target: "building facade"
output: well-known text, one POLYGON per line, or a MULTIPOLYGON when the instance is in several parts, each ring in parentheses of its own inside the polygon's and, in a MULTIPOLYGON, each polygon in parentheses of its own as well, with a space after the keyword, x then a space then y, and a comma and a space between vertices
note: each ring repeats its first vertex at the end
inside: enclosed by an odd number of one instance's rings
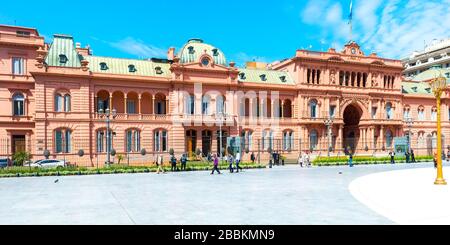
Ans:
MULTIPOLYGON (((67 158, 73 163, 88 166, 105 163, 107 152, 113 150, 135 164, 149 162, 156 154, 167 154, 172 148, 176 154, 193 153, 199 150, 204 154, 217 152, 228 146, 227 137, 240 137, 246 152, 253 152, 264 159, 270 150, 281 152, 289 158, 296 159, 301 151, 311 151, 316 155, 342 155, 349 152, 366 155, 385 155, 394 148, 394 138, 410 135, 412 146, 420 154, 428 154, 435 141, 436 103, 428 84, 404 81, 402 61, 379 57, 375 54, 365 55, 356 42, 349 42, 341 52, 331 49, 326 52, 298 50, 293 57, 269 65, 253 62, 248 63, 246 68, 237 68, 234 62, 228 62, 224 53, 219 49, 199 39, 191 39, 178 51, 170 47, 166 58, 142 60, 93 56, 89 47, 82 47, 69 35, 54 35, 52 44, 46 44, 36 29, 11 26, 0 26, 0 96, 2 108, 0 112, 0 155, 9 156, 20 151, 30 152, 36 158, 41 158, 47 151, 52 158, 67 158), (105 121, 106 111, 115 112, 108 130, 105 121), (409 116, 415 121, 412 125, 406 123, 409 116)), ((450 135, 450 102, 448 94, 444 96, 442 108, 444 135, 450 135)), ((446 144, 450 145, 450 137, 445 137, 446 144)))

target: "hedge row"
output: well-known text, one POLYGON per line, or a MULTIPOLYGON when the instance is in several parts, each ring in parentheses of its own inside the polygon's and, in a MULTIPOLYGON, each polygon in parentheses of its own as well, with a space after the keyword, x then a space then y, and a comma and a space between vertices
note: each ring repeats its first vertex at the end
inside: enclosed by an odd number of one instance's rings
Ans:
MULTIPOLYGON (((146 173, 153 173, 157 171, 157 167, 132 167, 128 166, 112 165, 113 166, 98 169, 76 168, 72 167, 60 169, 30 169, 26 167, 15 167, 3 169, 0 170, 0 178, 23 177, 59 176, 96 175, 123 174, 146 173)), ((186 166, 186 171, 212 171, 212 165, 202 164, 195 164, 186 166)), ((252 164, 244 164, 240 165, 243 169, 259 169, 266 168, 264 165, 252 164)), ((228 165, 222 165, 218 168, 225 171, 228 167, 228 165)), ((164 170, 168 172, 170 171, 170 167, 165 166, 164 170)), ((180 169, 180 164, 176 166, 180 169)))
MULTIPOLYGON (((347 163, 350 157, 346 156, 341 156, 339 157, 320 157, 316 158, 313 162, 313 164, 334 163, 347 163)), ((390 162, 391 157, 382 157, 360 156, 354 156, 353 159, 353 163, 368 162, 390 162)), ((419 157, 415 157, 416 161, 432 161, 433 157, 429 156, 417 156, 419 157)), ((404 157, 395 157, 396 162, 399 161, 405 161, 406 163, 406 158, 404 157)))
MULTIPOLYGON (((367 165, 390 164, 390 158, 389 161, 365 161, 353 162, 354 165, 367 165)), ((348 162, 327 162, 323 163, 314 163, 314 165, 319 167, 334 166, 344 166, 348 165, 348 162)), ((395 164, 405 164, 406 162, 406 160, 397 160, 396 159, 395 164)), ((423 159, 421 160, 417 160, 416 158, 416 163, 429 162, 430 160, 423 159)))

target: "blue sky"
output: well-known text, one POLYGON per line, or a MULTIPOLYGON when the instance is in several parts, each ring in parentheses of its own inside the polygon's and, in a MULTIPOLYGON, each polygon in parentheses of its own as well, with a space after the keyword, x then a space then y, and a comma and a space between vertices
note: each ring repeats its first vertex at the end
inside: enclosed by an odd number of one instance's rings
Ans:
MULTIPOLYGON (((83 45, 90 44, 95 55, 134 58, 164 57, 169 46, 179 49, 189 38, 196 37, 200 38, 224 51, 229 61, 233 60, 242 65, 246 61, 255 59, 268 62, 293 56, 296 50, 302 48, 321 51, 333 47, 340 50, 349 37, 348 19, 350 0, 303 0, 250 1, 242 0, 214 1, 208 0, 185 1, 181 0, 117 1, 71 1, 66 3, 54 0, 38 1, 3 1, 0 10, 0 23, 5 24, 35 27, 50 41, 53 34, 60 33, 73 35, 76 41, 83 45)), ((425 43, 430 43, 434 39, 450 38, 450 0, 354 0, 353 21, 354 28, 353 39, 362 45, 367 54, 375 50, 379 55, 389 58, 403 58, 415 50, 422 50, 425 43)))

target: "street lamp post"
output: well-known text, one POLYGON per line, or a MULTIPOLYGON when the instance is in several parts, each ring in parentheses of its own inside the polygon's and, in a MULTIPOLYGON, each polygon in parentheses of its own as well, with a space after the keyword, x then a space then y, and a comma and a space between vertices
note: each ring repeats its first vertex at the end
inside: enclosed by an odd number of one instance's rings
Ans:
POLYGON ((330 118, 325 120, 324 122, 327 128, 328 147, 327 152, 328 150, 328 157, 332 156, 331 155, 331 147, 332 149, 331 139, 332 129, 333 121, 331 117, 330 118))
POLYGON ((412 149, 411 144, 411 136, 412 136, 411 132, 414 121, 413 121, 412 117, 408 117, 406 121, 406 123, 408 127, 409 131, 408 132, 408 151, 410 154, 412 149))
POLYGON ((112 132, 110 136, 110 128, 111 120, 116 118, 117 114, 116 108, 115 110, 114 108, 111 112, 109 108, 104 111, 101 109, 99 110, 99 114, 100 116, 105 118, 107 127, 106 128, 106 143, 107 159, 106 163, 108 166, 111 162, 110 157, 111 159, 111 154, 110 145, 112 134, 112 132))
POLYGON ((437 154, 436 158, 437 162, 437 177, 434 185, 448 185, 443 176, 442 161, 442 143, 441 120, 441 96, 443 92, 447 89, 447 79, 441 75, 440 76, 430 81, 430 85, 434 93, 437 103, 437 154))
POLYGON ((223 151, 222 153, 223 147, 223 138, 222 129, 222 125, 224 121, 224 117, 226 121, 227 114, 223 112, 219 112, 218 114, 217 112, 217 117, 218 117, 220 121, 219 126, 219 148, 220 148, 219 152, 222 164, 223 164, 223 151))

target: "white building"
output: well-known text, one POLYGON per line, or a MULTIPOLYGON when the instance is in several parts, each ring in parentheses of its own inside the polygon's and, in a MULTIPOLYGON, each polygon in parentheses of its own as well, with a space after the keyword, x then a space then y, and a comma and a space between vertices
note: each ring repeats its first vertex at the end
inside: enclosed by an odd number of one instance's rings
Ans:
POLYGON ((424 50, 420 52, 414 52, 408 57, 401 60, 405 68, 404 73, 406 79, 411 80, 415 76, 427 70, 433 66, 439 65, 443 68, 450 68, 450 38, 439 41, 435 40, 430 45, 426 46, 424 50))

